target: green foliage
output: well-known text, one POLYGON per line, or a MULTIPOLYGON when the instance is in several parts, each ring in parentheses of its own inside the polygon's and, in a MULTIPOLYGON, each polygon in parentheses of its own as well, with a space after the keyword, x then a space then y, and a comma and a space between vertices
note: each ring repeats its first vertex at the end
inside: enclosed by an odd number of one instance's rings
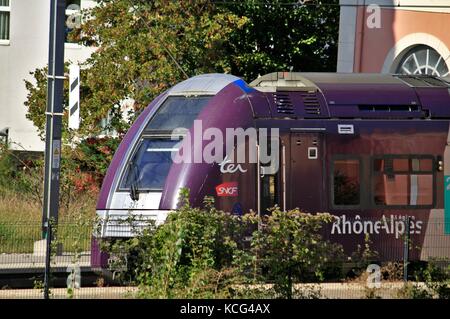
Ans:
MULTIPOLYGON (((108 165, 112 157, 112 148, 116 148, 118 141, 110 139, 97 148, 88 145, 90 140, 81 143, 79 148, 73 149, 68 146, 63 147, 61 162, 60 185, 60 208, 69 212, 71 205, 76 204, 76 199, 81 195, 89 191, 95 196, 99 189, 99 185, 108 165)), ((13 195, 28 201, 35 202, 42 206, 43 191, 44 161, 42 156, 31 158, 20 156, 17 153, 6 148, 0 149, 0 196, 8 197, 13 195)), ((99 143, 96 139, 94 143, 99 143)))
MULTIPOLYGON (((224 45, 230 34, 246 23, 247 19, 215 6, 209 0, 199 0, 190 2, 162 1, 99 0, 94 8, 84 11, 80 40, 82 44, 96 48, 88 59, 81 65, 80 78, 80 110, 81 122, 79 131, 68 130, 68 100, 69 82, 64 81, 63 141, 77 148, 76 160, 81 159, 89 161, 80 165, 89 166, 102 177, 118 143, 137 115, 159 94, 187 77, 202 73, 215 72, 230 72, 230 67, 224 45), (85 142, 85 137, 98 136, 106 131, 117 131, 118 138, 114 140, 101 139, 91 144, 92 138, 85 142), (132 99, 131 108, 123 105, 123 100, 132 99), (105 119, 109 119, 105 125, 105 119)), ((25 83, 28 94, 25 104, 28 110, 27 118, 32 121, 44 139, 47 86, 47 68, 43 67, 30 72, 34 79, 25 83)), ((68 72, 69 61, 65 65, 65 72, 68 72)))
POLYGON ((302 213, 297 210, 283 212, 275 208, 270 216, 261 218, 253 214, 246 215, 242 218, 215 209, 211 198, 206 198, 204 208, 192 208, 187 201, 188 195, 185 189, 181 195, 180 208, 170 213, 165 223, 157 227, 152 225, 144 230, 141 235, 131 239, 102 244, 103 249, 111 253, 119 263, 114 265, 116 270, 122 268, 121 279, 140 285, 140 297, 161 298, 236 298, 275 297, 290 298, 294 296, 306 298, 316 298, 321 294, 317 290, 305 291, 293 288, 295 283, 312 280, 317 281, 323 280, 325 270, 329 264, 342 261, 342 248, 323 240, 319 233, 322 225, 333 220, 330 214, 320 214, 314 215, 302 213), (269 283, 274 283, 272 288, 262 288, 269 283), (253 231, 259 222, 260 230, 253 231), (246 238, 248 234, 252 234, 251 239, 246 238))
MULTIPOLYGON (((231 65, 231 73, 241 76, 247 81, 251 81, 259 75, 277 71, 295 71, 300 72, 317 71, 329 71, 334 72, 336 68, 337 52, 337 41, 339 21, 339 6, 310 6, 303 6, 293 0, 289 1, 281 0, 271 1, 265 0, 261 1, 249 0, 231 0, 222 5, 238 16, 244 16, 248 18, 248 23, 244 24, 243 28, 232 33, 228 42, 231 65)), ((326 1, 327 4, 338 4, 338 0, 326 1)), ((320 4, 325 1, 314 1, 320 4)))
MULTIPOLYGON (((78 171, 98 172, 99 176, 82 176, 78 182, 86 185, 86 180, 96 180, 98 185, 120 140, 138 114, 158 95, 182 80, 198 74, 215 72, 236 74, 248 81, 268 72, 291 70, 298 71, 334 71, 336 60, 339 10, 337 6, 301 6, 292 1, 232 1, 215 3, 209 0, 199 0, 184 2, 161 0, 156 1, 100 0, 94 8, 83 11, 81 31, 76 33, 81 44, 94 48, 92 55, 82 64, 80 74, 81 122, 79 131, 68 130, 68 102, 69 82, 64 80, 63 142, 70 143, 75 152, 67 152, 69 159, 78 162, 78 171), (95 143, 92 138, 107 131, 117 132, 118 137, 114 139, 99 138, 95 143), (131 107, 124 107, 124 100, 131 101, 131 107)), ((37 127, 40 137, 44 139, 47 86, 47 67, 32 70, 33 81, 24 81, 28 94, 25 104, 28 110, 27 117, 37 127)), ((69 60, 65 65, 65 72, 68 72, 69 60)), ((90 188, 79 184, 78 188, 90 188)))
POLYGON ((424 270, 416 274, 416 281, 425 283, 423 285, 418 283, 408 283, 399 291, 399 297, 403 298, 418 299, 431 299, 435 298, 442 299, 450 299, 450 265, 448 260, 438 261, 440 260, 430 260, 424 270))
MULTIPOLYGON (((180 81, 198 74, 213 72, 236 74, 249 81, 264 73, 289 70, 298 71, 334 71, 336 61, 339 6, 302 6, 293 1, 256 1, 252 0, 219 2, 200 0, 184 2, 161 0, 156 1, 100 0, 95 7, 83 12, 80 43, 96 48, 88 59, 83 63, 80 76, 81 102, 81 126, 79 132, 71 132, 67 127, 68 81, 64 85, 63 140, 74 142, 75 137, 95 136, 106 129, 116 131, 120 137, 128 128, 130 123, 156 96, 180 81), (124 109, 122 102, 126 99, 133 99, 131 109, 124 109), (110 122, 105 129, 100 124, 104 118, 109 118, 110 122)), ((40 68, 31 72, 35 80, 25 82, 28 93, 26 104, 29 118, 38 129, 42 138, 44 133, 47 85, 46 68, 40 68)))
POLYGON ((101 138, 89 138, 84 140, 79 144, 73 157, 77 161, 79 170, 94 172, 94 171, 101 175, 107 174, 105 173, 112 159, 114 152, 117 148, 120 142, 120 138, 103 137, 101 138))
MULTIPOLYGON (((215 6, 209 0, 200 0, 188 2, 164 1, 99 0, 95 8, 83 11, 83 18, 81 44, 97 48, 81 67, 81 128, 76 134, 83 136, 99 134, 103 129, 114 129, 120 136, 129 128, 128 115, 132 119, 159 94, 176 83, 190 76, 210 72, 230 72, 224 48, 224 44, 231 33, 240 28, 247 20, 215 6), (125 112, 121 104, 123 100, 129 98, 134 100, 133 108, 125 112), (101 127, 100 122, 108 116, 111 121, 106 128, 101 127)), ((42 138, 45 124, 46 86, 46 68, 33 70, 34 82, 24 81, 29 93, 26 104, 29 112, 28 117, 40 131, 42 138)), ((65 139, 71 140, 75 133, 67 131, 68 84, 65 80, 64 95, 65 115, 63 122, 65 139)))
MULTIPOLYGON (((43 197, 43 175, 44 165, 42 155, 35 156, 10 150, 5 147, 0 149, 0 253, 27 253, 33 251, 33 243, 41 238, 42 203, 43 197)), ((79 164, 64 153, 73 151, 68 147, 64 147, 61 161, 59 226, 62 242, 69 251, 78 251, 73 245, 74 240, 86 249, 90 240, 92 229, 85 225, 80 225, 82 221, 88 222, 95 213, 95 204, 97 199, 98 181, 94 180, 84 179, 84 176, 90 176, 88 172, 75 171, 79 164)))
POLYGON ((432 299, 433 297, 431 293, 423 287, 413 283, 407 283, 398 291, 398 296, 403 299, 432 299))
POLYGON ((366 272, 367 266, 376 262, 379 256, 379 253, 371 247, 373 243, 370 239, 369 234, 366 234, 364 240, 364 244, 363 248, 359 243, 357 246, 357 250, 352 253, 351 257, 351 261, 353 264, 351 271, 354 276, 359 276, 366 272))
MULTIPOLYGON (((38 130, 40 138, 44 140, 45 128, 45 123, 46 119, 45 114, 46 107, 47 89, 47 81, 48 67, 39 68, 29 73, 34 79, 34 83, 26 80, 24 80, 26 88, 28 92, 27 99, 24 103, 28 111, 26 115, 27 119, 32 121, 35 126, 38 130)), ((67 105, 67 94, 65 94, 65 105, 67 105)), ((66 86, 66 83, 63 84, 66 86)))
POLYGON ((343 251, 341 246, 329 242, 323 239, 320 232, 324 224, 332 222, 335 218, 331 215, 325 213, 311 214, 303 213, 297 209, 285 212, 276 207, 269 214, 261 218, 259 229, 253 233, 252 246, 252 252, 258 258, 261 268, 266 279, 273 281, 275 292, 285 298, 293 298, 293 284, 297 282, 315 282, 324 280, 324 274, 331 263, 343 263, 343 251))
POLYGON ((377 293, 379 289, 380 288, 373 288, 365 287, 365 298, 368 299, 381 299, 381 295, 380 297, 377 293))
POLYGON ((334 203, 337 205, 356 205, 359 203, 360 195, 360 187, 359 182, 353 181, 345 174, 337 170, 334 174, 334 203))
MULTIPOLYGON (((403 262, 393 261, 395 262, 389 262, 381 267, 381 271, 382 277, 384 280, 393 281, 399 281, 403 280, 404 271, 404 267, 403 262)), ((410 269, 408 266, 408 270, 410 271, 410 269)))
POLYGON ((141 236, 136 239, 131 240, 134 254, 139 254, 139 263, 134 262, 137 282, 144 287, 143 292, 146 297, 179 298, 209 298, 221 296, 226 298, 229 282, 235 279, 235 271, 232 266, 234 252, 241 246, 240 240, 243 228, 238 217, 216 210, 209 199, 205 199, 205 209, 191 208, 183 196, 183 203, 177 211, 170 214, 166 222, 157 228, 150 228, 141 236))
POLYGON ((39 203, 41 202, 41 194, 43 181, 41 177, 42 170, 41 170, 43 162, 41 158, 24 158, 17 153, 10 150, 4 145, 0 145, 0 197, 6 197, 12 194, 19 194, 23 198, 30 198, 39 203))
POLYGON ((423 274, 427 288, 432 291, 437 298, 442 299, 450 299, 450 266, 447 260, 446 262, 447 266, 445 268, 440 266, 434 260, 429 262, 426 269, 423 274))

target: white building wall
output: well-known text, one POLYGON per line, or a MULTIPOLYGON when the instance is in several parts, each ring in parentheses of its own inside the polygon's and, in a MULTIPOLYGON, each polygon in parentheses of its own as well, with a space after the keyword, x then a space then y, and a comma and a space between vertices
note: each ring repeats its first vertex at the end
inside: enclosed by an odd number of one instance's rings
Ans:
MULTIPOLYGON (((24 79, 33 80, 30 72, 47 65, 48 59, 48 40, 50 0, 10 0, 10 39, 9 43, 0 44, 0 130, 9 127, 9 137, 12 149, 35 151, 44 151, 44 143, 38 136, 37 131, 32 122, 26 119, 27 108, 24 104, 27 96, 24 79)), ((65 60, 80 63, 90 56, 93 49, 83 47, 73 44, 65 44, 65 60)), ((95 1, 81 1, 82 9, 95 5, 95 1)))

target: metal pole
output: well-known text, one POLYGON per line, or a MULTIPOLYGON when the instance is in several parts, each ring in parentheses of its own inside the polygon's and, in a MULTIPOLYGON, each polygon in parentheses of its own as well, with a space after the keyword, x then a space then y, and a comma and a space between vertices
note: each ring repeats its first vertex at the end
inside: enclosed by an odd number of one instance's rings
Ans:
POLYGON ((52 227, 52 223, 50 222, 46 225, 47 229, 46 250, 45 266, 44 279, 44 299, 49 299, 49 290, 50 272, 51 252, 51 247, 52 227))
POLYGON ((50 267, 52 227, 56 227, 58 220, 59 198, 59 184, 60 168, 63 102, 64 68, 65 8, 65 0, 51 0, 50 9, 49 43, 48 64, 48 69, 46 123, 45 173, 44 182, 44 190, 43 213, 42 223, 43 237, 47 240, 46 247, 46 264, 44 278, 44 299, 49 297, 48 290, 50 267))
POLYGON ((403 261, 404 271, 403 275, 405 283, 406 282, 408 281, 408 271, 409 253, 409 249, 410 229, 410 218, 408 215, 405 219, 405 223, 404 250, 404 259, 403 261))
POLYGON ((258 224, 258 230, 262 229, 261 228, 261 180, 261 174, 260 155, 260 149, 259 144, 256 145, 257 155, 257 175, 256 173, 257 181, 257 204, 258 224))
POLYGON ((287 211, 286 192, 286 158, 285 145, 282 145, 282 187, 283 205, 283 210, 286 211, 287 211))

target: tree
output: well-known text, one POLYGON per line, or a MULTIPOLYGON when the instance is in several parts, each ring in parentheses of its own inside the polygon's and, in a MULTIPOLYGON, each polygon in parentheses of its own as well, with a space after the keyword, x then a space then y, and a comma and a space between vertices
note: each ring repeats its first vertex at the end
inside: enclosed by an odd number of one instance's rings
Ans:
POLYGON ((244 0, 232 0, 222 4, 231 12, 239 16, 246 16, 249 21, 242 28, 232 33, 228 43, 231 60, 231 73, 242 77, 249 82, 261 75, 277 71, 317 72, 324 71, 334 72, 336 68, 337 52, 337 41, 339 29, 339 0, 306 2, 305 6, 298 3, 301 1, 294 1, 278 0, 274 1, 244 0))
MULTIPOLYGON (((210 1, 202 0, 183 2, 162 0, 153 2, 124 0, 99 0, 97 6, 90 10, 84 12, 80 39, 84 45, 93 46, 98 48, 83 65, 81 73, 82 93, 81 124, 80 135, 98 134, 102 129, 99 124, 103 118, 110 117, 110 126, 120 134, 128 128, 129 123, 122 118, 121 102, 127 98, 135 100, 131 114, 131 120, 152 100, 160 93, 181 80, 199 73, 214 72, 229 72, 230 68, 223 57, 223 43, 236 28, 242 27, 246 20, 216 7, 210 1)), ((46 69, 42 68, 32 72, 36 83, 25 81, 29 93, 26 105, 29 111, 28 116, 40 131, 42 138, 45 125, 46 69)), ((67 102, 68 86, 65 92, 67 102)))
MULTIPOLYGON (((138 114, 158 95, 175 84, 191 76, 207 72, 229 73, 241 76, 248 82, 263 74, 276 71, 334 71, 336 60, 339 6, 303 6, 294 1, 258 1, 254 0, 228 1, 195 0, 182 2, 165 0, 149 1, 117 0, 98 0, 97 6, 83 13, 83 23, 76 37, 82 44, 98 48, 81 67, 81 127, 76 133, 67 129, 67 106, 63 120, 63 140, 74 142, 77 135, 82 140, 89 136, 96 136, 104 130, 115 130, 121 138, 138 114), (122 103, 126 98, 135 102, 124 117, 122 103), (105 117, 110 120, 105 128, 100 124, 105 117)), ((34 81, 24 81, 29 94, 25 104, 28 108, 28 117, 39 130, 42 139, 44 135, 47 75, 46 67, 33 71, 34 81)), ((68 100, 68 83, 65 83, 65 106, 68 100)), ((337 0, 331 2, 337 5, 337 0)))
MULTIPOLYGON (((77 146, 75 150, 63 150, 63 154, 74 160, 77 170, 96 172, 103 175, 119 141, 135 117, 159 94, 181 80, 197 74, 211 72, 229 72, 230 68, 227 64, 224 42, 234 30, 242 27, 246 20, 226 11, 216 7, 209 0, 202 0, 183 2, 162 0, 153 2, 125 0, 100 0, 94 8, 83 12, 83 24, 76 36, 82 44, 97 48, 81 67, 80 81, 81 111, 81 125, 77 133, 68 129, 68 81, 65 81, 64 93, 65 115, 63 119, 63 140, 77 146), (115 130, 118 134, 118 138, 103 138, 95 142, 91 137, 97 136, 106 130, 115 130), (135 100, 125 117, 122 102, 126 99, 135 100), (100 125, 105 118, 110 119, 105 128, 100 125)), ((33 70, 34 81, 25 81, 28 94, 25 104, 28 109, 27 118, 31 120, 38 129, 41 138, 44 139, 47 80, 47 67, 33 70)), ((101 181, 101 177, 95 176, 95 180, 101 181)))

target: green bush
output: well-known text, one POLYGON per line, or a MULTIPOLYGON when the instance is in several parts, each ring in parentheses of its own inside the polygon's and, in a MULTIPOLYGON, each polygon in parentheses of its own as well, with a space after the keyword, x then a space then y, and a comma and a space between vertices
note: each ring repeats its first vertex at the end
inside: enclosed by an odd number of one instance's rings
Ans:
POLYGON ((29 159, 23 156, 20 156, 13 151, 9 150, 5 145, 0 145, 0 195, 8 195, 11 193, 18 193, 27 196, 36 197, 42 187, 42 179, 40 176, 41 172, 40 169, 42 161, 41 159, 29 159))
POLYGON ((150 297, 175 298, 210 298, 216 296, 226 297, 229 284, 235 279, 236 272, 232 264, 235 252, 243 247, 240 239, 245 228, 238 217, 224 213, 215 209, 211 200, 206 198, 204 209, 192 208, 186 200, 188 194, 184 193, 181 208, 170 214, 166 222, 158 228, 150 227, 143 235, 131 240, 133 244, 132 249, 133 262, 135 269, 137 282, 141 285, 143 296, 150 297))
POLYGON ((332 222, 333 218, 330 214, 306 214, 296 210, 285 212, 275 208, 269 216, 260 217, 254 214, 248 214, 243 217, 235 216, 216 209, 211 198, 206 198, 204 208, 194 208, 189 205, 187 191, 183 190, 179 209, 170 213, 165 223, 157 227, 153 224, 135 238, 103 244, 103 248, 115 256, 122 256, 127 258, 116 258, 118 263, 126 266, 120 274, 122 279, 140 285, 140 297, 159 298, 240 298, 271 297, 291 298, 297 296, 306 296, 317 297, 317 292, 302 292, 294 290, 293 283, 323 280, 325 271, 329 265, 337 261, 342 262, 342 247, 321 239, 320 230, 324 223, 332 222), (267 284, 272 284, 268 289, 263 287, 267 284))
POLYGON ((364 238, 364 244, 362 247, 359 243, 356 249, 351 255, 349 259, 351 267, 350 271, 346 275, 350 277, 357 277, 364 276, 366 273, 367 266, 371 264, 378 264, 379 254, 377 251, 372 249, 373 243, 367 233, 364 238))
POLYGON ((319 282, 325 280, 325 274, 331 266, 342 265, 343 259, 343 251, 341 246, 325 240, 321 236, 320 231, 324 225, 333 221, 335 217, 326 213, 311 214, 302 212, 297 209, 285 212, 276 207, 268 215, 264 216, 259 220, 260 226, 258 230, 253 233, 251 254, 260 262, 259 268, 263 271, 263 281, 268 282, 273 282, 275 293, 279 296, 285 298, 295 298, 294 283, 305 282, 319 282))
POLYGON ((435 298, 442 299, 450 299, 450 265, 447 260, 430 260, 427 265, 426 268, 416 274, 416 282, 424 282, 423 286, 417 283, 409 283, 404 286, 399 293, 399 297, 413 299, 431 299, 435 298))

